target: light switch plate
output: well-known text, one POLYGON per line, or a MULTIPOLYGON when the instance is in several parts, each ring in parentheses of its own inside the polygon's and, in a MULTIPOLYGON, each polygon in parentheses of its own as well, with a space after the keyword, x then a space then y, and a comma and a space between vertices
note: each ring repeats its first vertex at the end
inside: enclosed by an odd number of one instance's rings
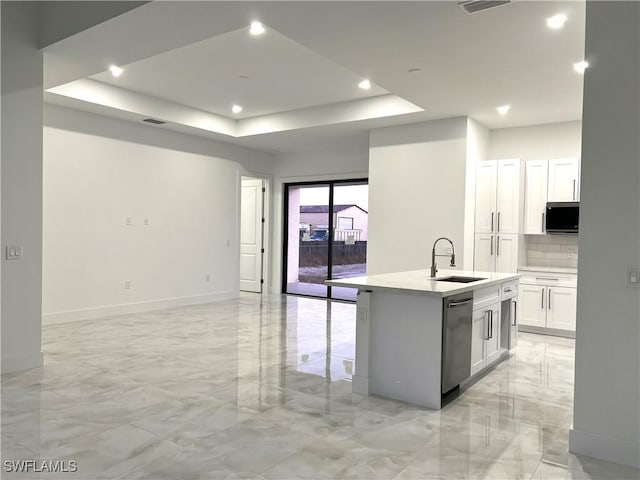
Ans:
POLYGON ((18 260, 22 259, 23 253, 23 251, 22 246, 6 246, 6 257, 4 257, 8 260, 18 260))
POLYGON ((629 287, 640 287, 640 269, 638 268, 628 268, 626 273, 626 285, 629 287))

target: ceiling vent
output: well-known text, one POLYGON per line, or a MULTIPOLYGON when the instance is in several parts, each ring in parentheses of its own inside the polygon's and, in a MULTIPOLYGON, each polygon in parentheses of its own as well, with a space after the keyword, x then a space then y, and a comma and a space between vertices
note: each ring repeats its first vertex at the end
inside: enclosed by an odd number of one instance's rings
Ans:
POLYGON ((167 122, 151 118, 147 118, 142 120, 145 122, 150 123, 156 125, 162 125, 166 123, 167 122))
POLYGON ((457 2, 468 14, 472 14, 484 10, 510 3, 511 0, 470 0, 464 1, 457 2))

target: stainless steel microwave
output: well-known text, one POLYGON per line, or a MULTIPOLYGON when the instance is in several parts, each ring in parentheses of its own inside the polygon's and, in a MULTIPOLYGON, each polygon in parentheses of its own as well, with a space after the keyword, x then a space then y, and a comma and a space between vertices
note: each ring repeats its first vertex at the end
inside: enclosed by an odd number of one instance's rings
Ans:
POLYGON ((559 234, 578 233, 579 219, 579 202, 548 202, 546 206, 545 221, 545 229, 548 234, 559 234))

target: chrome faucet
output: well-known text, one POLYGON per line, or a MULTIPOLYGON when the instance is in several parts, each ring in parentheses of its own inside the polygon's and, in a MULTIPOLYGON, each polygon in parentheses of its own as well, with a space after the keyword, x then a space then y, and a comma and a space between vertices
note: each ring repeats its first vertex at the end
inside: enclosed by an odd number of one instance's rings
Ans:
POLYGON ((455 267, 455 251, 453 242, 448 238, 444 237, 440 237, 434 242, 432 250, 432 261, 430 273, 431 273, 431 278, 435 278, 437 271, 436 256, 450 256, 448 255, 436 255, 436 245, 440 240, 444 240, 448 241, 451 245, 452 249, 450 265, 451 267, 455 267))

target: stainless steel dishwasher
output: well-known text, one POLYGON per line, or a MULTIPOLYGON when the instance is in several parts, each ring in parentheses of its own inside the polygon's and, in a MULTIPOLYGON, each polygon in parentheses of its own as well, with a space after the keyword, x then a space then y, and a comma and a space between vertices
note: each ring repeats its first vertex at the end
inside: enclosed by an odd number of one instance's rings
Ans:
POLYGON ((444 298, 443 305, 442 348, 442 361, 441 390, 443 394, 449 392, 470 376, 471 359, 472 322, 473 308, 473 292, 466 293, 444 298))

